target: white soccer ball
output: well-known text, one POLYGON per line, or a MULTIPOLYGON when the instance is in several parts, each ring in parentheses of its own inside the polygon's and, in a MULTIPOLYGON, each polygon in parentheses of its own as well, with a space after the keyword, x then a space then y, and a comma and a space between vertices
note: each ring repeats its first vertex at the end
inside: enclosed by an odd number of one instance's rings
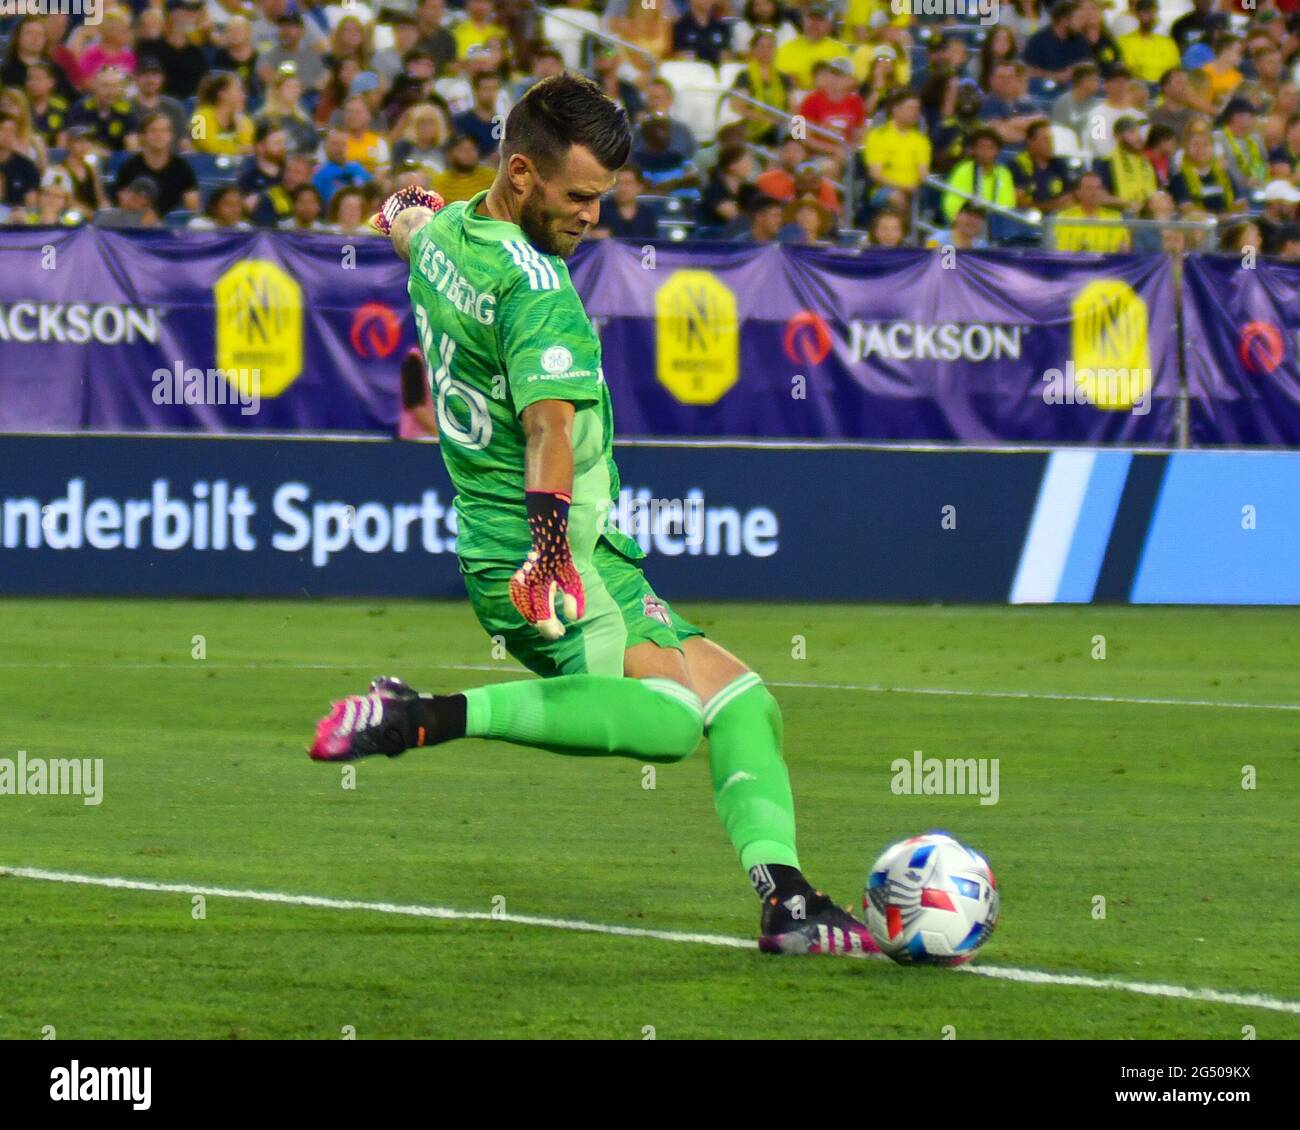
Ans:
POLYGON ((864 894, 863 905, 868 928, 884 954, 903 964, 958 965, 970 959, 991 934, 997 922, 1000 897, 993 874, 985 858, 946 833, 932 832, 891 844, 871 867, 864 894))

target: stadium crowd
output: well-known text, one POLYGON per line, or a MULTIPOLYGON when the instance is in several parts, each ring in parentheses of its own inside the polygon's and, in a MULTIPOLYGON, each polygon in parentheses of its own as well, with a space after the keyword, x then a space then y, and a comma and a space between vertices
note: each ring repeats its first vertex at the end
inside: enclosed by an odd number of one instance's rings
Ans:
POLYGON ((526 0, 166 0, 136 0, 104 10, 98 24, 56 13, 0 20, 0 223, 279 229, 359 233, 385 193, 412 183, 435 189, 450 202, 469 198, 492 182, 504 116, 532 82, 567 68, 586 71, 635 122, 634 148, 591 238, 664 236, 887 247, 913 243, 962 248, 1039 243, 1046 217, 1059 250, 1194 250, 1203 236, 1197 229, 1123 226, 1123 219, 1217 220, 1217 245, 1300 261, 1300 0, 1003 0, 987 27, 962 0, 808 0, 790 6, 771 0, 574 0, 546 9, 526 0))

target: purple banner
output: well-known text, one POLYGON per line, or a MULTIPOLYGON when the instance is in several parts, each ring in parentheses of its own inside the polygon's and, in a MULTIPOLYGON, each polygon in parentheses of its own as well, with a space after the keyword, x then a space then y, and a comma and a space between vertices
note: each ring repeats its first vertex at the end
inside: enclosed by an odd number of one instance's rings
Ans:
POLYGON ((1247 268, 1239 255, 1189 259, 1186 265, 1184 308, 1192 439, 1198 444, 1300 446, 1300 266, 1260 259, 1247 268))
MULTIPOLYGON (((979 442, 1115 442, 1167 444, 1173 440, 1178 386, 1172 275, 1163 256, 1080 256, 884 251, 859 255, 814 249, 726 244, 646 247, 606 240, 581 247, 570 269, 601 336, 620 435, 700 435, 979 442)), ((87 229, 0 232, 0 430, 392 431, 398 415, 398 364, 414 337, 402 266, 382 239, 272 233, 127 233, 87 229)))

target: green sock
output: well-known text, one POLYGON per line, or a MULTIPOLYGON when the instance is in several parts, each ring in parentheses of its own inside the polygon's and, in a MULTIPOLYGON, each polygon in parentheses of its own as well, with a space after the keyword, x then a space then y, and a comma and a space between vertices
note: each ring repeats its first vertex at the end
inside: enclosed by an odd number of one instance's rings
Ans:
POLYGON ((758 864, 780 864, 798 868, 794 806, 788 774, 782 755, 783 724, 779 706, 756 673, 747 672, 715 694, 704 707, 705 732, 709 741, 710 767, 717 811, 746 872, 758 864))
POLYGON ((702 708, 697 694, 666 677, 638 679, 584 674, 495 684, 466 691, 466 737, 494 738, 572 755, 618 755, 650 762, 674 762, 691 755, 702 737, 702 708))

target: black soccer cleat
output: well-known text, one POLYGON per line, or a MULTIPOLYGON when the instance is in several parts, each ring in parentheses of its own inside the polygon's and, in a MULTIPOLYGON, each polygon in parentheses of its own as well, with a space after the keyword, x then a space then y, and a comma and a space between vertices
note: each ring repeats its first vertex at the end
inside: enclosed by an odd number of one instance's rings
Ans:
POLYGON ((423 737, 414 705, 419 695, 398 678, 382 677, 371 682, 370 694, 350 696, 332 705, 330 711, 317 725, 315 738, 308 752, 313 760, 346 761, 379 754, 393 757, 422 743, 423 737))

